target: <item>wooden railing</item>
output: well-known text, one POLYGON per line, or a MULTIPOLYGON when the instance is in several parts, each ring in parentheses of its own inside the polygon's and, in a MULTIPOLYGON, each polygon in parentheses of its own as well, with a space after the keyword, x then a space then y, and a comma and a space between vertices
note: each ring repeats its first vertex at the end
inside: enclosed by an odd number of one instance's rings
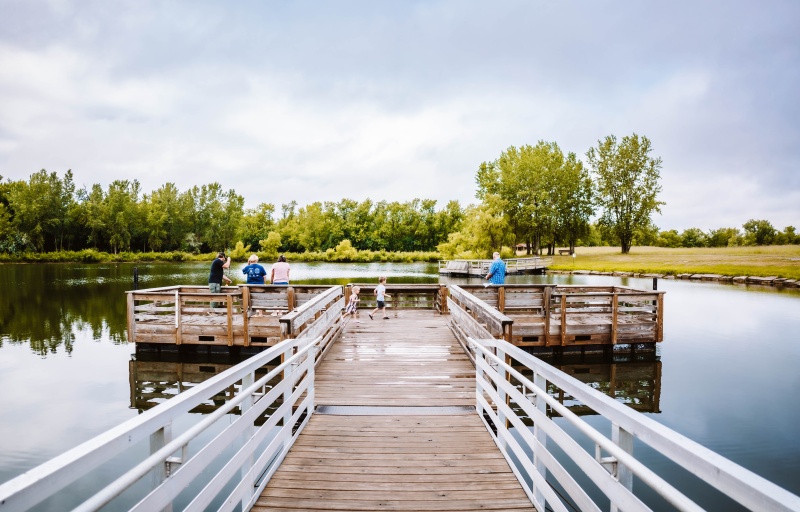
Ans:
POLYGON ((731 461, 580 382, 513 345, 499 339, 477 339, 470 337, 467 342, 476 354, 476 407, 480 416, 537 510, 569 511, 606 509, 610 501, 610 510, 649 510, 661 508, 696 511, 703 510, 695 500, 707 497, 708 489, 692 499, 677 488, 693 475, 700 481, 751 510, 766 511, 800 511, 800 498, 731 461), (610 422, 611 430, 605 434, 589 423, 547 393, 548 385, 557 387, 610 422), (681 467, 686 472, 668 471, 651 456, 637 458, 634 454, 634 440, 648 448, 642 452, 655 451, 681 467), (644 485, 660 499, 645 498, 644 485), (552 414, 564 419, 558 422, 551 419, 552 414), (557 482, 561 491, 557 493, 552 482, 557 482), (633 492, 634 477, 637 481, 637 493, 633 492))
MULTIPOLYGON (((447 312, 446 307, 448 290, 445 285, 434 283, 432 284, 386 284, 386 291, 389 296, 386 299, 387 312, 409 309, 428 309, 443 314, 447 312)), ((364 284, 360 283, 347 284, 345 291, 345 300, 349 300, 352 287, 357 285, 360 289, 359 309, 372 309, 376 306, 374 293, 377 283, 364 284)))
POLYGON ((281 330, 279 318, 311 301, 318 295, 331 290, 330 286, 303 285, 295 286, 243 285, 224 287, 219 294, 210 293, 205 286, 178 286, 132 291, 127 291, 128 338, 130 342, 155 344, 192 345, 261 346, 270 346, 287 337, 281 330))
POLYGON ((185 510, 249 510, 310 418, 314 408, 314 357, 321 339, 286 340, 150 409, 122 424, 0 486, 0 511, 25 511, 46 500, 46 507, 51 510, 96 511, 108 505, 110 509, 139 511, 170 510, 173 504, 185 510), (235 388, 239 391, 227 397, 224 404, 198 421, 189 412, 235 388), (88 492, 77 506, 58 496, 59 491, 70 485, 88 492), (281 362, 260 377, 255 373, 273 360, 281 362), (239 417, 230 414, 239 409, 239 417))
POLYGON ((473 297, 476 301, 472 307, 468 299, 460 299, 468 309, 473 310, 480 307, 504 313, 512 322, 500 332, 493 332, 493 336, 504 339, 518 346, 564 346, 608 345, 662 342, 663 338, 664 292, 640 290, 619 286, 571 286, 545 284, 541 285, 464 285, 450 287, 473 297))

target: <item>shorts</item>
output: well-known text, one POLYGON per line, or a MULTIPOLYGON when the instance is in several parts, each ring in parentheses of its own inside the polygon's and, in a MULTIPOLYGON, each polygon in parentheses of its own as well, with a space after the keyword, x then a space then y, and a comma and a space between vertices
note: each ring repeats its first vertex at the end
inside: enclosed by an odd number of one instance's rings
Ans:
POLYGON ((385 301, 379 300, 377 302, 377 309, 381 309, 385 308, 385 301))
POLYGON ((276 281, 271 284, 275 285, 288 285, 288 282, 286 281, 276 281))

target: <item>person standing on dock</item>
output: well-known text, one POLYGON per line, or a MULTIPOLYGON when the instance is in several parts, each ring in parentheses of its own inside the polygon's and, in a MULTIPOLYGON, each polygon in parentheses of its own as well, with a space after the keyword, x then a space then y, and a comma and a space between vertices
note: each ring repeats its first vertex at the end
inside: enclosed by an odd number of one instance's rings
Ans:
POLYGON ((485 278, 487 280, 492 284, 504 284, 504 282, 506 271, 506 266, 504 261, 500 257, 500 252, 493 252, 493 262, 485 278))
POLYGON ((286 260, 285 256, 281 255, 276 263, 272 267, 270 273, 270 282, 274 285, 289 285, 289 280, 290 266, 286 260))
MULTIPOLYGON (((212 262, 208 281, 210 293, 220 293, 223 280, 228 284, 232 281, 224 274, 224 269, 230 268, 231 258, 227 256, 227 260, 224 252, 219 252, 216 259, 212 262)), ((212 309, 216 307, 216 303, 211 301, 210 306, 212 309)))
POLYGON ((256 254, 252 254, 248 259, 248 264, 241 272, 247 276, 247 284, 266 284, 266 271, 262 265, 258 264, 258 257, 256 254))

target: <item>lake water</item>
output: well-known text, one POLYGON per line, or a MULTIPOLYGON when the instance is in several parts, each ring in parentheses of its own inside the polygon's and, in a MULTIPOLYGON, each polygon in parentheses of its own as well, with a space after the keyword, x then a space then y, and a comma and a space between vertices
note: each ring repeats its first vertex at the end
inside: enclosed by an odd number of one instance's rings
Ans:
MULTIPOLYGON (((134 266, 139 268, 139 288, 181 284, 206 284, 209 263, 173 264, 53 265, 0 265, 0 429, 0 483, 7 480, 138 414, 130 384, 130 362, 135 347, 126 343, 125 291, 132 288, 134 266)), ((658 392, 655 398, 622 391, 615 395, 660 422, 787 489, 800 495, 800 409, 796 406, 800 380, 800 291, 768 288, 659 280, 658 289, 666 291, 664 341, 659 347, 657 363, 644 364, 644 388, 657 380, 658 392)), ((387 275, 390 283, 477 282, 469 279, 439 278, 436 264, 362 264, 292 263, 293 283, 344 284, 351 282, 376 282, 379 275, 387 275)), ((552 276, 509 276, 508 283, 619 284, 646 289, 652 288, 652 279, 556 275, 552 276)), ((238 278, 243 264, 234 265, 229 274, 238 278)))

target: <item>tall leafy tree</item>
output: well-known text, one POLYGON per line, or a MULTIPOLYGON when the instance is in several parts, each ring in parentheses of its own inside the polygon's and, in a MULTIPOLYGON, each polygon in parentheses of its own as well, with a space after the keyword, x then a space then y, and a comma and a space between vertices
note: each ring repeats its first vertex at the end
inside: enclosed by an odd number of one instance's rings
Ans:
POLYGON ((666 204, 658 200, 658 195, 661 190, 660 180, 661 158, 651 157, 652 147, 649 138, 635 134, 624 136, 620 142, 613 134, 608 136, 587 152, 587 160, 594 172, 598 195, 598 201, 603 210, 600 222, 609 227, 619 239, 622 253, 629 253, 637 230, 647 227, 651 222, 651 215, 655 212, 660 213, 660 206, 666 204))

